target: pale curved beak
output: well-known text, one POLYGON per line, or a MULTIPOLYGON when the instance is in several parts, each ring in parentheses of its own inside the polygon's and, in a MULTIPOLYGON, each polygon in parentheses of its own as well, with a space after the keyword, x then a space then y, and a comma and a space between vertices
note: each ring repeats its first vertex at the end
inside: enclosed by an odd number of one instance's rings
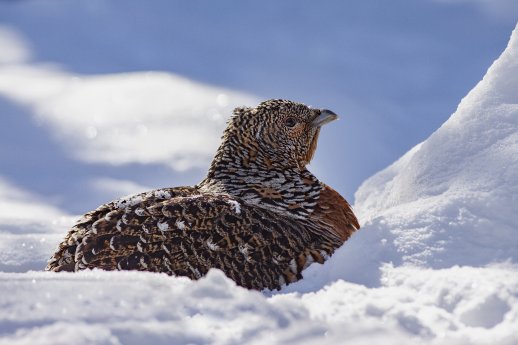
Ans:
POLYGON ((338 115, 333 112, 330 110, 326 109, 322 109, 318 115, 312 120, 311 125, 313 127, 320 127, 328 123, 338 119, 338 115))

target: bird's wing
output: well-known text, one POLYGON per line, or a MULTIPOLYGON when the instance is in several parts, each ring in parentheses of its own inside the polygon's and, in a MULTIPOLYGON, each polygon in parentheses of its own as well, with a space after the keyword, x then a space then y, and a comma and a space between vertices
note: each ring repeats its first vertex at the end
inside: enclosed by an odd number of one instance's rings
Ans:
POLYGON ((320 193, 319 199, 311 216, 311 219, 319 225, 318 228, 327 232, 328 232, 328 236, 339 238, 338 247, 342 245, 356 230, 360 229, 360 225, 349 203, 337 192, 332 188, 322 183, 323 187, 320 193))
POLYGON ((78 270, 88 268, 99 268, 109 270, 141 270, 167 273, 196 279, 206 274, 210 268, 219 268, 239 285, 255 289, 275 289, 302 278, 301 271, 312 261, 323 262, 327 247, 322 239, 314 236, 310 230, 311 226, 273 213, 257 207, 245 205, 238 199, 223 195, 185 193, 165 200, 153 200, 129 201, 126 206, 117 208, 105 206, 87 215, 85 222, 80 222, 74 227, 57 254, 58 259, 48 264, 48 270, 78 270), (64 253, 68 253, 68 261, 64 259, 64 253), (60 259, 63 264, 55 265, 60 259))
POLYGON ((127 208, 136 205, 140 205, 147 207, 162 201, 181 196, 193 195, 197 193, 197 189, 190 187, 177 187, 173 188, 165 188, 128 196, 103 205, 94 210, 83 215, 70 230, 63 241, 59 245, 57 250, 49 260, 45 269, 51 271, 74 271, 76 266, 75 256, 78 245, 82 242, 85 237, 91 235, 93 225, 97 222, 109 224, 110 217, 127 208))

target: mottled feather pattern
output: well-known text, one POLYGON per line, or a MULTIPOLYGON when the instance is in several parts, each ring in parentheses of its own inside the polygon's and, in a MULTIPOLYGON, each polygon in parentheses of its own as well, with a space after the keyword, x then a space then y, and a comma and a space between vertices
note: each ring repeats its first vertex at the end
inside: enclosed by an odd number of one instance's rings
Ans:
POLYGON ((96 268, 107 270, 135 270, 157 272, 197 279, 203 276, 212 268, 219 268, 239 285, 252 289, 276 289, 302 278, 302 271, 313 262, 322 263, 360 226, 349 205, 337 192, 319 181, 305 167, 313 155, 320 127, 312 129, 311 122, 322 113, 294 102, 276 100, 263 103, 256 108, 237 109, 227 128, 221 145, 205 179, 195 186, 160 189, 119 199, 84 215, 71 229, 45 268, 52 271, 74 271, 96 268), (285 118, 299 116, 300 125, 287 134, 293 136, 284 145, 272 148, 272 144, 285 118))
POLYGON ((47 266, 47 270, 52 270, 59 271, 64 270, 71 271, 75 270, 76 256, 77 247, 90 232, 95 233, 99 230, 104 227, 107 232, 117 229, 117 224, 120 219, 121 211, 133 205, 139 205, 141 209, 164 200, 177 196, 188 196, 197 191, 191 187, 178 187, 176 188, 166 188, 154 191, 128 196, 103 205, 93 211, 87 213, 80 218, 69 232, 55 254, 50 259, 47 266))
POLYGON ((71 247, 63 248, 64 250, 73 248, 75 267, 67 266, 67 261, 59 261, 60 254, 56 255, 57 260, 48 264, 50 270, 78 270, 91 268, 153 271, 197 279, 206 274, 210 268, 220 268, 241 286, 257 289, 275 289, 286 283, 298 280, 307 261, 323 262, 323 257, 331 255, 334 248, 341 244, 340 240, 331 236, 325 239, 311 223, 294 223, 290 218, 278 217, 273 221, 266 210, 241 204, 239 200, 226 195, 194 194, 179 197, 181 193, 169 188, 170 199, 160 200, 154 197, 154 191, 133 197, 141 200, 139 204, 116 208, 119 200, 86 215, 82 221, 74 226, 77 236, 83 236, 75 239, 71 247))

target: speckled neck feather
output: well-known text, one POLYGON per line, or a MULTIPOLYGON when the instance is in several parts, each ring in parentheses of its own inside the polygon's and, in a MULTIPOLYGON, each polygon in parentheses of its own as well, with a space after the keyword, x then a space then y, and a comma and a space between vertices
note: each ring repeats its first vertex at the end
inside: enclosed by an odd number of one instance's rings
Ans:
POLYGON ((221 144, 213 160, 206 177, 198 186, 202 191, 220 193, 224 193, 241 198, 246 202, 269 210, 296 218, 307 218, 313 211, 322 187, 320 181, 310 172, 305 168, 305 164, 309 163, 316 149, 318 130, 314 136, 307 154, 303 158, 284 156, 271 153, 276 148, 264 144, 269 139, 262 137, 266 134, 260 128, 265 125, 254 121, 254 109, 236 109, 237 112, 231 119, 224 133, 221 144), (256 126, 257 130, 250 130, 250 126, 256 126))

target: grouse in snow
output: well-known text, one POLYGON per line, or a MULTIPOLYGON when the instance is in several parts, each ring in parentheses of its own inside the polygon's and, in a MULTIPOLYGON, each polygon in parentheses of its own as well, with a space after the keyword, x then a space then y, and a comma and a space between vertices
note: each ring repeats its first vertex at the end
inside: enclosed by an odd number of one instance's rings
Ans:
POLYGON ((239 285, 251 289, 277 289, 302 278, 301 272, 313 262, 322 263, 360 227, 351 207, 339 193, 317 179, 306 167, 314 155, 321 126, 337 118, 336 114, 328 110, 313 109, 302 104, 284 100, 268 100, 253 108, 237 108, 229 121, 220 145, 204 180, 194 186, 165 188, 123 198, 104 205, 84 215, 72 228, 48 263, 46 271, 75 271, 97 268, 108 270, 134 270, 158 272, 197 279, 203 276, 212 268, 220 269, 239 285))

